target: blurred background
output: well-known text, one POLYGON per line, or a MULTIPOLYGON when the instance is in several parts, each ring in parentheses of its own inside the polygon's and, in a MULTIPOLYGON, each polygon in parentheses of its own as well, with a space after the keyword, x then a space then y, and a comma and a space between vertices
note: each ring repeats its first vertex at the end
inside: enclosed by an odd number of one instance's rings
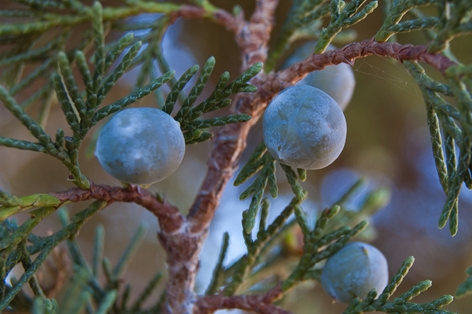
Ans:
MULTIPOLYGON (((457 287, 465 278, 465 269, 472 264, 472 193, 464 187, 460 199, 460 221, 458 235, 451 237, 447 228, 438 231, 437 223, 445 198, 436 173, 422 96, 414 81, 397 61, 376 57, 355 60, 353 68, 357 84, 353 97, 345 112, 348 128, 348 137, 343 153, 331 166, 319 171, 309 171, 304 187, 310 194, 303 208, 311 216, 337 200, 360 176, 370 181, 358 195, 359 200, 369 189, 386 188, 391 189, 391 199, 388 205, 374 216, 371 221, 376 231, 376 237, 372 243, 384 253, 389 263, 390 275, 394 275, 406 257, 414 255, 416 262, 396 295, 405 291, 414 284, 426 279, 434 281, 432 288, 418 297, 415 302, 426 302, 445 294, 454 294, 457 287)), ((165 272, 164 256, 156 238, 158 227, 154 216, 138 206, 131 204, 113 204, 95 216, 82 229, 77 241, 87 257, 91 255, 93 235, 97 225, 104 224, 106 232, 106 255, 114 264, 139 225, 145 225, 148 229, 144 240, 123 279, 134 287, 132 293, 136 295, 159 268, 165 272)), ((216 58, 217 63, 212 76, 212 86, 222 72, 229 71, 234 79, 240 72, 240 55, 231 33, 207 21, 194 20, 180 21, 170 27, 163 44, 164 54, 179 77, 190 65, 203 64, 211 55, 216 58)), ((73 186, 66 180, 68 174, 64 166, 50 156, 0 147, 0 186, 14 195, 24 195, 65 190, 73 186)), ((248 201, 239 202, 238 198, 244 187, 228 185, 202 254, 201 272, 198 278, 198 290, 204 292, 219 253, 222 234, 229 231, 231 237, 227 263, 233 261, 245 252, 240 226, 241 214, 249 205, 248 201)), ((158 191, 185 213, 192 203, 206 170, 206 162, 212 145, 211 141, 201 144, 188 146, 184 161, 176 173, 164 181, 149 187, 153 191, 158 191)), ((318 284, 308 283, 297 288, 283 300, 283 307, 297 313, 341 313, 346 306, 342 304, 334 304, 318 284)), ((82 172, 94 182, 115 185, 120 184, 102 169, 93 155, 86 157, 85 150, 90 138, 85 143, 81 159, 82 172)), ((0 105, 0 132, 2 136, 31 140, 31 135, 0 105)), ((356 41, 371 38, 382 24, 382 9, 378 8, 375 13, 353 27, 357 33, 356 41)), ((128 94, 137 77, 138 69, 134 69, 122 78, 104 103, 108 104, 128 94)), ((453 51, 461 62, 472 63, 472 42, 470 35, 459 38, 452 42, 453 51)), ((281 186, 279 198, 272 200, 271 218, 281 211, 291 197, 280 167, 277 171, 281 186)), ((241 5, 248 19, 254 7, 254 0, 212 0, 212 4, 230 11, 235 4, 241 5)), ((59 106, 55 103, 49 119, 47 130, 51 135, 61 126, 67 133, 68 128, 59 106)), ((43 235, 60 228, 57 216, 51 215, 35 229, 36 234, 43 235)), ((471 313, 472 297, 466 297, 455 301, 446 309, 460 313, 471 313)), ((262 139, 260 124, 252 130, 242 164, 262 139)), ((399 43, 427 44, 426 40, 420 32, 398 36, 399 43)), ((290 1, 280 1, 274 33, 279 30, 290 7, 290 1)), ((153 106, 154 99, 149 95, 134 106, 153 106)), ((85 204, 75 204, 67 207, 71 214, 85 208, 85 204)), ((441 74, 426 66, 429 75, 442 82, 441 74)), ((118 39, 122 34, 112 31, 109 38, 118 39)), ((155 19, 156 15, 142 15, 138 19, 155 19)), ((208 96, 212 89, 208 86, 201 98, 208 96)), ((20 224, 26 216, 18 214, 20 224)), ((24 99, 28 95, 20 95, 18 99, 24 99)), ((356 197, 351 206, 356 208, 356 197)), ((114 1, 101 1, 105 5, 114 1)), ((18 268, 16 276, 22 273, 18 268)), ((291 50, 303 42, 295 44, 291 50)))

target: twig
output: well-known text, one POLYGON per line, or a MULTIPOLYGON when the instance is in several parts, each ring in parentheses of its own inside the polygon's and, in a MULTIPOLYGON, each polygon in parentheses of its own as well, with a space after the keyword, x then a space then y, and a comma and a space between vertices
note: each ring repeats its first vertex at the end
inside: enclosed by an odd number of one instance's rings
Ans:
POLYGON ((274 13, 279 1, 277 0, 257 0, 255 10, 249 22, 244 23, 240 22, 237 25, 236 36, 236 40, 242 52, 242 72, 250 66, 258 62, 265 62, 267 58, 267 46, 270 39, 270 35, 274 22, 274 13))
POLYGON ((281 298, 282 294, 281 286, 280 284, 275 287, 264 294, 258 295, 249 295, 227 296, 222 295, 206 296, 198 299, 195 305, 197 309, 193 314, 203 314, 212 313, 216 310, 221 309, 239 309, 264 314, 288 314, 292 313, 270 304, 281 298))
POLYGON ((183 223, 183 218, 176 207, 167 202, 168 201, 161 202, 149 191, 138 186, 132 185, 126 188, 118 187, 113 187, 105 185, 99 185, 91 183, 90 189, 85 189, 73 188, 63 192, 49 193, 59 199, 64 203, 71 202, 77 202, 92 199, 103 200, 109 203, 114 202, 133 202, 142 206, 158 217, 161 229, 166 232, 172 233, 180 228, 183 223))
MULTIPOLYGON (((222 193, 229 179, 237 167, 237 163, 242 152, 246 145, 245 141, 250 128, 257 120, 257 118, 246 123, 233 124, 220 128, 215 137, 213 150, 208 163, 208 171, 195 202, 192 206, 188 216, 192 232, 198 232, 208 229, 209 224, 213 216, 222 193)), ((249 22, 240 21, 237 26, 236 39, 243 52, 243 70, 251 65, 251 62, 265 61, 267 57, 267 45, 273 25, 274 12, 279 0, 274 0, 264 1, 258 0, 256 3, 256 9, 249 22)), ((254 95, 246 96, 242 95, 236 98, 235 102, 240 104, 245 103, 252 103, 254 95)), ((254 110, 248 110, 252 116, 258 117, 259 113, 254 110)))
POLYGON ((407 60, 417 60, 428 64, 434 67, 443 73, 451 66, 457 64, 442 54, 436 54, 428 53, 426 46, 403 45, 395 42, 375 42, 372 38, 358 43, 352 43, 342 48, 326 52, 322 54, 316 54, 301 62, 295 64, 289 68, 278 72, 269 74, 263 81, 259 78, 259 82, 250 82, 266 93, 270 91, 272 95, 287 87, 292 85, 297 82, 310 72, 324 69, 326 66, 335 65, 342 63, 346 63, 353 65, 355 59, 375 55, 394 58, 400 62, 407 60))

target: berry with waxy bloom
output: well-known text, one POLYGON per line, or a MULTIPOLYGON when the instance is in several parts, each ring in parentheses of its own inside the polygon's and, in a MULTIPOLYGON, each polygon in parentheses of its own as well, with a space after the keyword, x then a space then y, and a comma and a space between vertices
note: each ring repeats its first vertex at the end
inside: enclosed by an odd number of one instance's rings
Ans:
POLYGON ((142 185, 148 185, 163 180, 174 172, 180 164, 183 158, 185 150, 185 141, 178 122, 173 119, 170 115, 156 108, 133 108, 123 110, 114 115, 102 129, 98 139, 95 154, 103 168, 111 175, 123 182, 142 185))
POLYGON ((334 162, 340 154, 345 144, 347 129, 345 117, 342 111, 333 98, 321 90, 308 85, 296 85, 285 89, 276 96, 267 107, 263 119, 263 131, 264 141, 269 153, 277 160, 291 167, 306 169, 310 170, 323 168, 334 162))
POLYGON ((378 249, 369 244, 358 242, 353 242, 346 245, 327 260, 321 275, 321 283, 324 290, 336 300, 347 303, 357 297, 364 299, 370 291, 375 288, 377 294, 380 294, 388 284, 388 267, 386 258, 378 249))

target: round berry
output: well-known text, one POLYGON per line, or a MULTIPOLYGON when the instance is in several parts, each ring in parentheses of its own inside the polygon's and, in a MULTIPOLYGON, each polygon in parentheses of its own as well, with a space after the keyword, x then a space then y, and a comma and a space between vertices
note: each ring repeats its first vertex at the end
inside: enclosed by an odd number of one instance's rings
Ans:
POLYGON ((264 141, 269 153, 277 160, 291 167, 311 170, 324 168, 334 162, 340 154, 345 144, 347 129, 345 117, 342 111, 333 98, 321 90, 308 85, 295 85, 284 90, 275 97, 268 106, 263 117, 263 131, 264 141))
POLYGON ((322 271, 321 278, 321 283, 324 290, 336 300, 347 303, 357 297, 364 299, 370 291, 375 288, 376 292, 380 294, 388 284, 388 267, 386 258, 378 249, 368 244, 359 242, 353 242, 346 245, 340 250, 328 259, 322 271))
POLYGON ((114 115, 102 129, 97 142, 95 154, 103 168, 111 175, 123 182, 134 184, 147 185, 163 180, 174 172, 179 166, 183 158, 185 150, 185 141, 178 123, 169 115, 161 110, 154 108, 133 108, 123 110, 114 115))
MULTIPOLYGON (((356 83, 354 74, 351 65, 343 63, 333 66, 329 66, 322 70, 313 72, 307 75, 299 84, 306 84, 321 89, 330 95, 344 111, 352 97, 356 83)), ((306 43, 301 46, 286 60, 282 66, 282 69, 287 68, 298 62, 303 61, 313 54, 317 42, 312 41, 306 43)), ((333 50, 337 48, 330 44, 326 50, 333 50)))

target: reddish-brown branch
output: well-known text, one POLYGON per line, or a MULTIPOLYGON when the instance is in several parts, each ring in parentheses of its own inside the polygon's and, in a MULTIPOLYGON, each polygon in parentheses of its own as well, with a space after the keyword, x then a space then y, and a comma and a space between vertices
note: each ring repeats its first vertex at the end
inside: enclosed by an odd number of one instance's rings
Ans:
POLYGON ((320 54, 313 55, 305 60, 295 64, 289 68, 269 75, 263 78, 259 78, 256 84, 260 90, 269 95, 273 95, 287 87, 293 85, 309 73, 317 70, 321 70, 328 66, 343 63, 353 64, 355 59, 374 55, 393 58, 401 62, 405 60, 415 60, 429 64, 443 73, 451 66, 457 64, 445 56, 440 54, 434 54, 428 53, 426 46, 403 45, 398 43, 382 42, 384 43, 376 42, 371 39, 356 43, 352 43, 342 48, 330 51, 320 54))
POLYGON ((188 5, 183 5, 176 11, 172 12, 169 16, 169 20, 171 24, 175 22, 178 18, 185 18, 187 19, 202 18, 207 14, 206 10, 203 8, 198 6, 188 5))
MULTIPOLYGON (((267 44, 270 38, 270 31, 273 25, 273 16, 279 0, 256 0, 256 8, 249 22, 245 21, 242 13, 235 16, 224 10, 219 10, 211 15, 212 21, 223 26, 228 30, 235 33, 237 42, 242 51, 243 57, 242 56, 243 63, 242 68, 245 69, 258 62, 265 62, 267 55, 267 44)), ((207 12, 201 7, 189 5, 182 5, 180 9, 174 12, 169 15, 171 24, 175 22, 179 17, 190 19, 209 17, 207 12)))
POLYGON ((162 203, 148 190, 140 188, 139 186, 131 185, 127 188, 117 187, 113 187, 105 185, 98 185, 92 183, 90 189, 85 190, 77 188, 73 188, 63 192, 49 193, 65 203, 70 202, 77 202, 92 199, 104 200, 110 203, 113 202, 133 202, 142 206, 158 217, 161 229, 162 230, 169 233, 174 232, 183 226, 184 219, 177 208, 166 201, 162 203))
POLYGON ((199 298, 196 303, 197 310, 193 314, 207 314, 212 313, 216 310, 221 309, 239 309, 264 314, 288 314, 291 313, 271 304, 275 301, 281 298, 282 294, 281 286, 279 284, 265 294, 257 295, 249 295, 227 296, 221 295, 207 296, 199 298))
MULTIPOLYGON (((208 171, 197 197, 191 209, 188 217, 192 227, 192 232, 200 232, 207 229, 218 204, 225 186, 235 170, 239 159, 242 152, 245 147, 247 135, 252 125, 258 120, 254 118, 258 114, 256 109, 249 111, 253 118, 249 123, 231 124, 219 129, 214 139, 214 146, 208 164, 208 171)), ((279 0, 256 0, 256 8, 251 18, 250 22, 239 21, 236 28, 236 40, 243 52, 243 63, 242 68, 245 69, 256 62, 264 62, 267 57, 267 45, 270 38, 270 33, 272 29, 275 9, 279 0)), ((234 100, 243 109, 253 102, 253 96, 241 95, 234 100)), ((260 108, 264 108, 263 104, 260 108)))
POLYGON ((169 14, 169 23, 172 24, 178 19, 181 18, 191 19, 210 18, 214 22, 221 25, 226 27, 227 30, 234 32, 236 32, 239 24, 244 23, 244 21, 241 15, 237 17, 234 16, 230 13, 222 9, 218 10, 210 16, 207 11, 203 8, 198 6, 188 5, 182 5, 179 9, 169 14))
POLYGON ((163 309, 164 313, 190 313, 194 312, 194 305, 196 297, 194 291, 196 276, 199 265, 199 254, 207 234, 207 230, 200 233, 191 233, 185 222, 181 229, 174 233, 167 233, 162 231, 158 233, 158 238, 167 254, 166 259, 168 267, 168 281, 166 284, 166 301, 163 309))
POLYGON ((265 62, 267 58, 267 47, 270 37, 270 33, 274 23, 274 13, 278 4, 278 0, 257 0, 255 10, 249 22, 243 23, 238 23, 236 33, 236 40, 242 52, 242 69, 243 71, 252 65, 258 62, 265 62))

